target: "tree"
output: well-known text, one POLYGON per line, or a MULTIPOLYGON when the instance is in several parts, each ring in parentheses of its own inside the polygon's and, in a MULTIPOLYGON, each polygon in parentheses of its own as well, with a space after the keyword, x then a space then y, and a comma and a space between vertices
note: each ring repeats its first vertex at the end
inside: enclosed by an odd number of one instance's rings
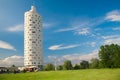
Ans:
POLYGON ((100 47, 99 55, 101 67, 106 68, 116 68, 120 67, 120 46, 116 44, 113 44, 109 45, 105 45, 100 47))
POLYGON ((64 60, 63 69, 66 70, 72 70, 72 65, 70 60, 66 60, 65 62, 64 60))
POLYGON ((76 70, 80 69, 80 65, 76 64, 75 63, 74 70, 76 70))
POLYGON ((44 69, 44 70, 49 71, 56 69, 55 68, 53 64, 50 63, 46 64, 45 68, 44 69))
POLYGON ((89 62, 84 60, 80 63, 80 67, 81 69, 85 69, 89 68, 89 62))
POLYGON ((58 65, 60 66, 57 66, 57 70, 63 70, 63 66, 62 65, 58 65))
POLYGON ((14 64, 10 67, 16 67, 14 64))
POLYGON ((93 58, 91 59, 90 68, 99 68, 99 60, 97 58, 93 58))

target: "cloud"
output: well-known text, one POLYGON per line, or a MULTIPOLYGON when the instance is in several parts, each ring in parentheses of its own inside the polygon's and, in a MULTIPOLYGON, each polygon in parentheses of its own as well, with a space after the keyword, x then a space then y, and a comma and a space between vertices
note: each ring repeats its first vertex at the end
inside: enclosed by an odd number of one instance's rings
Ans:
POLYGON ((43 28, 47 29, 55 26, 57 24, 55 23, 43 23, 43 28))
POLYGON ((86 35, 84 36, 88 35, 93 36, 93 31, 92 33, 93 29, 92 28, 99 25, 100 24, 104 22, 103 18, 97 18, 95 19, 90 19, 82 20, 78 19, 73 21, 69 23, 69 27, 65 28, 61 28, 57 30, 54 31, 57 32, 65 32, 70 31, 77 35, 86 35))
POLYGON ((72 28, 68 28, 60 29, 54 32, 60 32, 73 31, 75 34, 80 35, 86 35, 90 33, 90 29, 86 27, 81 28, 77 27, 70 27, 72 28))
POLYGON ((90 45, 91 47, 95 47, 96 46, 96 42, 91 42, 90 45))
POLYGON ((13 50, 16 51, 16 49, 10 44, 4 41, 0 40, 0 48, 3 49, 13 50))
POLYGON ((117 27, 113 28, 113 30, 117 30, 120 31, 120 27, 117 27))
POLYGON ((66 55, 63 56, 64 59, 73 60, 80 60, 78 61, 82 60, 86 60, 89 61, 93 58, 98 58, 98 50, 94 50, 92 53, 86 54, 80 55, 82 54, 78 54, 66 55))
POLYGON ((1 60, 0 61, 0 67, 7 67, 12 65, 19 66, 23 66, 24 62, 24 58, 22 56, 18 56, 14 55, 15 56, 12 56, 5 58, 1 60))
POLYGON ((120 11, 118 10, 114 10, 108 13, 107 14, 105 18, 105 20, 114 21, 120 21, 120 11))
POLYGON ((103 40, 104 39, 116 38, 120 37, 120 35, 110 35, 108 36, 102 36, 103 40))
POLYGON ((48 49, 51 50, 60 50, 73 48, 80 46, 79 44, 75 44, 71 45, 63 46, 63 44, 59 44, 61 45, 54 45, 49 47, 48 49))
POLYGON ((79 21, 74 21, 76 22, 72 22, 70 25, 70 27, 66 28, 62 28, 55 31, 56 32, 62 32, 71 31, 75 33, 73 34, 82 35, 86 35, 90 33, 90 29, 89 26, 91 26, 90 22, 88 21, 83 21, 85 22, 79 21))
POLYGON ((112 35, 110 36, 103 36, 104 42, 104 44, 119 44, 120 46, 120 35, 112 35))
POLYGON ((69 28, 65 28, 56 30, 55 32, 63 32, 68 31, 72 31, 77 29, 77 27, 71 27, 69 28))
POLYGON ((83 60, 89 61, 93 58, 98 58, 98 50, 94 50, 94 51, 88 54, 82 54, 84 55, 79 54, 65 55, 62 57, 66 60, 71 60, 73 64, 75 64, 79 63, 83 60))
POLYGON ((120 37, 118 38, 114 38, 106 39, 104 43, 107 44, 119 44, 120 46, 120 37))
POLYGON ((75 34, 82 35, 86 35, 90 33, 90 29, 86 27, 85 28, 77 29, 75 30, 75 34))
POLYGON ((73 64, 79 64, 82 60, 90 61, 92 58, 98 58, 98 50, 93 50, 91 53, 88 54, 69 54, 69 55, 64 55, 62 57, 57 57, 57 56, 50 56, 48 58, 50 58, 50 60, 53 60, 54 61, 55 59, 56 58, 56 62, 60 64, 63 64, 65 60, 71 60, 71 61, 73 64), (54 57, 55 57, 55 58, 54 57), (57 57, 57 58, 56 57, 57 57))
POLYGON ((8 28, 7 31, 14 32, 23 31, 24 30, 24 26, 21 24, 11 27, 8 28))

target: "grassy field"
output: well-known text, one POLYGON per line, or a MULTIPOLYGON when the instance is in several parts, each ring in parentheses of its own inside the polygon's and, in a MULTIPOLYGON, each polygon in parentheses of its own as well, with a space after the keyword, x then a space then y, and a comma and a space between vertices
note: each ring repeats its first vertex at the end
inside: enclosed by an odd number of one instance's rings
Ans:
POLYGON ((120 80, 120 69, 88 69, 86 70, 77 70, 61 71, 50 71, 34 72, 25 73, 13 74, 0 74, 0 80, 120 80))

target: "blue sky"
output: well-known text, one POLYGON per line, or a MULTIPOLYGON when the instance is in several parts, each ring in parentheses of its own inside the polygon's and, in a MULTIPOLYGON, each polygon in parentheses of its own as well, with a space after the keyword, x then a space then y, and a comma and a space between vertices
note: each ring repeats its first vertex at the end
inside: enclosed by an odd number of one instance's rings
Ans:
POLYGON ((43 45, 44 63, 48 62, 56 56, 61 60, 58 61, 65 59, 69 59, 76 63, 83 59, 88 60, 89 60, 94 57, 97 57, 99 48, 101 45, 114 43, 116 44, 120 44, 120 1, 118 0, 109 0, 111 1, 105 0, 18 0, 0 0, 0 59, 4 60, 12 57, 13 58, 23 58, 24 54, 24 32, 23 28, 24 22, 24 12, 30 10, 32 4, 33 6, 33 3, 36 8, 38 13, 42 16, 43 20, 43 45))

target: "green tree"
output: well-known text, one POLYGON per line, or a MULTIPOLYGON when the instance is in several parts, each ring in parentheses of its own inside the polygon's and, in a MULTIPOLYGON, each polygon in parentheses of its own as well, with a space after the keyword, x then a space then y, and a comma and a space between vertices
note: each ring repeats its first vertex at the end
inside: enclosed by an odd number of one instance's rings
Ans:
POLYGON ((70 60, 66 60, 65 62, 64 60, 63 69, 66 70, 72 70, 73 69, 72 64, 70 60))
POLYGON ((49 63, 45 65, 47 66, 44 67, 44 70, 49 71, 56 69, 55 68, 53 64, 49 63))
POLYGON ((76 64, 75 63, 74 70, 76 70, 80 69, 80 65, 76 64))
POLYGON ((60 66, 57 66, 57 70, 63 70, 63 66, 62 65, 58 65, 60 66))
POLYGON ((14 63, 11 67, 15 67, 14 63))
POLYGON ((88 69, 89 67, 89 62, 84 60, 80 63, 80 68, 83 69, 88 69))
POLYGON ((106 68, 116 68, 120 67, 120 46, 116 44, 113 44, 109 45, 105 45, 100 47, 99 55, 101 67, 106 68))
POLYGON ((90 68, 99 68, 99 60, 96 58, 92 58, 90 64, 90 68))

